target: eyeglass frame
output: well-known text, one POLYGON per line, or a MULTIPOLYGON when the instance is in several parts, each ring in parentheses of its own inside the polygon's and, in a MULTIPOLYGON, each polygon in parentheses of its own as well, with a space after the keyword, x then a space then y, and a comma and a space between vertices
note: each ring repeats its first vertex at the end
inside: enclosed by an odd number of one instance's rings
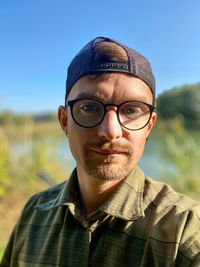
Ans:
POLYGON ((144 128, 149 122, 152 116, 152 113, 155 112, 156 108, 156 106, 142 101, 136 100, 130 100, 123 102, 119 104, 115 104, 111 103, 106 104, 97 99, 93 98, 89 98, 87 97, 85 98, 80 98, 67 101, 66 105, 65 107, 69 106, 70 108, 71 114, 73 119, 76 124, 84 128, 94 128, 102 123, 102 121, 103 121, 107 111, 108 111, 107 107, 113 106, 117 108, 116 112, 119 124, 126 129, 132 131, 136 131, 144 128), (133 102, 145 104, 148 107, 150 112, 148 121, 145 124, 145 125, 137 129, 132 129, 128 128, 122 124, 121 120, 120 122, 119 111, 121 106, 129 102, 133 102), (84 126, 77 122, 73 114, 73 106, 74 106, 76 102, 80 101, 81 100, 92 100, 97 102, 102 105, 104 109, 104 113, 101 120, 96 124, 93 126, 84 126))

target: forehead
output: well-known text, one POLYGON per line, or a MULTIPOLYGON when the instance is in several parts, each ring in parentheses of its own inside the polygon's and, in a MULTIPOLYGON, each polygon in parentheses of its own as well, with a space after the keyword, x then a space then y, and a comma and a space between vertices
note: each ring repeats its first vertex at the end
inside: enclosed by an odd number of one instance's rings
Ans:
POLYGON ((119 103, 124 101, 131 100, 140 100, 145 102, 152 103, 153 98, 152 93, 149 87, 143 81, 138 78, 128 74, 120 73, 112 73, 108 76, 102 77, 98 77, 85 76, 81 78, 75 83, 70 92, 67 100, 70 100, 85 97, 91 97, 99 99, 105 102, 119 103))

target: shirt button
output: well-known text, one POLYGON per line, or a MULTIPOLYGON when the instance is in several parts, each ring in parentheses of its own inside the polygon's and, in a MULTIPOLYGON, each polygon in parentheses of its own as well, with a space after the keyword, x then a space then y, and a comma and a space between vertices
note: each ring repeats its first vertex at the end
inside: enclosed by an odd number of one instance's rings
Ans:
POLYGON ((82 223, 85 228, 89 227, 88 226, 88 222, 84 220, 83 223, 82 223))

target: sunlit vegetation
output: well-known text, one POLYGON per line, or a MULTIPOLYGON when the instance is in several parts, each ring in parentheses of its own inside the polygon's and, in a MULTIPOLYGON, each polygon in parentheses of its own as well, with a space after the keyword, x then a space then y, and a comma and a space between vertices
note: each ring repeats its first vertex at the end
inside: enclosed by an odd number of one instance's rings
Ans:
POLYGON ((164 136, 164 146, 161 151, 160 155, 164 160, 167 168, 165 168, 162 176, 162 180, 170 184, 174 190, 178 191, 191 197, 196 200, 200 201, 200 166, 199 162, 200 156, 200 133, 197 131, 189 131, 184 128, 181 119, 178 119, 171 121, 170 126, 168 124, 168 129, 164 136))
POLYGON ((165 120, 169 120, 173 119, 178 116, 183 118, 184 126, 191 129, 200 129, 200 83, 196 83, 198 84, 186 84, 180 87, 175 87, 170 90, 166 91, 165 91, 160 95, 158 96, 157 101, 157 107, 158 113, 160 117, 161 118, 165 120))
POLYGON ((51 185, 65 180, 69 175, 68 167, 61 163, 60 158, 60 141, 64 136, 57 122, 53 121, 40 123, 42 122, 25 121, 27 122, 19 125, 9 122, 0 127, 0 219, 0 258, 11 231, 16 221, 25 202, 33 194, 45 189, 51 185))

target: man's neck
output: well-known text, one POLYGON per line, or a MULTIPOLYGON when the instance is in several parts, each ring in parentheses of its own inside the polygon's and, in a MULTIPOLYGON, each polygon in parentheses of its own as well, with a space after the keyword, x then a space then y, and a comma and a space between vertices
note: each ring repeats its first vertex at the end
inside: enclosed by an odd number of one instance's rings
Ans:
POLYGON ((117 189, 124 179, 119 180, 107 181, 95 178, 90 176, 86 173, 82 171, 77 168, 78 181, 80 190, 82 204, 82 208, 84 215, 87 215, 98 209, 98 208, 108 200, 117 189))

